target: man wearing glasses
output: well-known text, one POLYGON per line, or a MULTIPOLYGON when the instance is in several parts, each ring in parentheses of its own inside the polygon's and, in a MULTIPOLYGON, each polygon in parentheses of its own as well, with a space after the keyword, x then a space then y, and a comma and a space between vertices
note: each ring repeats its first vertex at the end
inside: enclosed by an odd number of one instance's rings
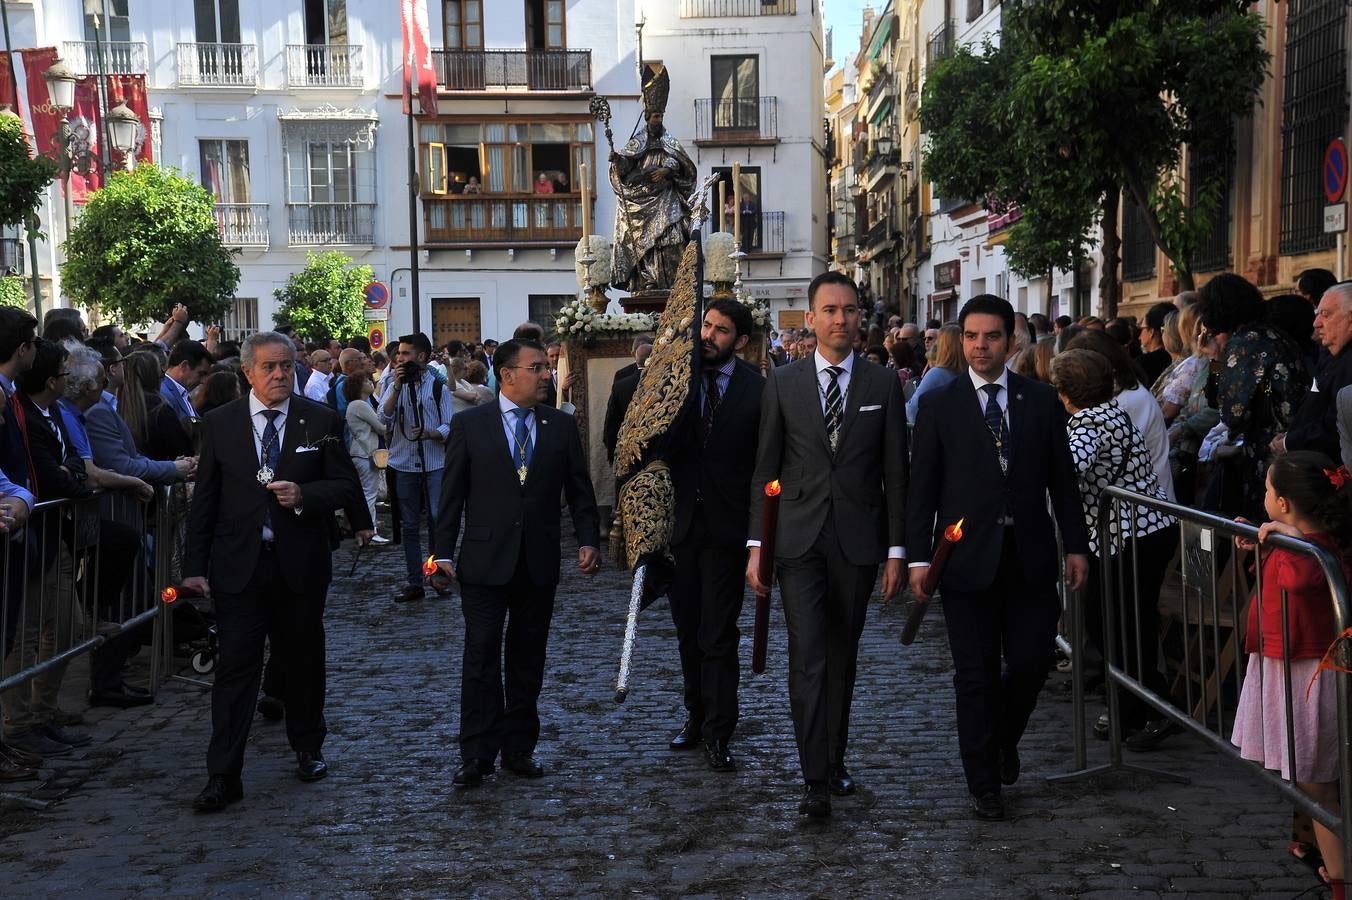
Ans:
POLYGON ((559 496, 565 494, 578 538, 578 569, 591 577, 599 570, 599 515, 577 426, 572 416, 542 405, 553 385, 544 348, 533 340, 510 340, 500 345, 494 358, 500 401, 470 408, 452 418, 433 549, 441 576, 460 583, 465 624, 459 741, 463 763, 452 781, 459 788, 477 787, 492 772, 500 752, 503 767, 524 778, 540 778, 545 772, 533 755, 541 731, 537 703, 543 680, 546 646, 561 562, 559 496), (458 563, 452 563, 464 513, 463 539, 458 563))

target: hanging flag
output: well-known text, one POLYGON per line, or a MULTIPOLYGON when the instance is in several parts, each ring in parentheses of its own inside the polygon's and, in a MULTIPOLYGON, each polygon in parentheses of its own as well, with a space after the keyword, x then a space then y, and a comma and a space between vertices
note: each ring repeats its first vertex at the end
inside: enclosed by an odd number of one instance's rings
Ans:
POLYGON ((408 115, 411 111, 411 95, 416 86, 420 112, 425 115, 435 115, 437 111, 437 78, 431 49, 426 0, 401 0, 403 28, 404 75, 403 82, 403 112, 408 115))

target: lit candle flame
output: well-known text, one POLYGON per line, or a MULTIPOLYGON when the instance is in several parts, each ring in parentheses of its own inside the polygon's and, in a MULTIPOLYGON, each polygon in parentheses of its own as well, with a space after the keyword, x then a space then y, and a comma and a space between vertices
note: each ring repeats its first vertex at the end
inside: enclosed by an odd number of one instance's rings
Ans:
POLYGON ((435 574, 438 569, 434 556, 429 556, 423 566, 423 571, 424 575, 429 577, 435 574))
POLYGON ((780 495, 782 488, 781 484, 779 480, 775 480, 766 484, 765 489, 765 495, 768 497, 776 497, 780 495))
POLYGON ((167 604, 171 604, 176 601, 178 595, 176 589, 172 586, 168 586, 163 589, 161 595, 162 601, 167 604))
POLYGON ((954 542, 960 541, 963 537, 962 525, 965 519, 960 519, 959 521, 945 530, 944 535, 945 539, 954 542))

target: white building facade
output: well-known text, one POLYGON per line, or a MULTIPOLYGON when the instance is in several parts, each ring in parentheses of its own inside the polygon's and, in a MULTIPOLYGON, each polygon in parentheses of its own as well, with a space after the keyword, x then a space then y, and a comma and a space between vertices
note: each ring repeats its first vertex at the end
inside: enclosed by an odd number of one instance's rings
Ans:
MULTIPOLYGON (((581 164, 586 164, 596 233, 610 234, 616 205, 606 179, 608 140, 589 108, 594 96, 609 98, 615 142, 624 144, 640 116, 638 37, 647 61, 665 61, 673 78, 667 125, 706 175, 739 160, 758 214, 750 217, 746 283, 777 308, 804 307, 807 280, 825 267, 826 233, 819 0, 525 0, 427 0, 437 81, 437 115, 415 117, 419 291, 413 296, 409 231, 409 124, 402 112, 402 37, 398 3, 388 0, 106 0, 100 35, 109 72, 146 75, 154 158, 213 191, 225 242, 240 249, 238 301, 226 329, 239 334, 272 324, 275 291, 304 266, 307 252, 342 250, 390 286, 392 337, 419 327, 439 345, 451 339, 505 338, 527 318, 549 325, 557 308, 577 294, 572 251, 582 235, 581 164)), ((9 3, 14 48, 52 46, 80 73, 96 72, 92 29, 81 0, 9 3)), ((59 294, 60 239, 65 235, 58 185, 41 213, 50 242, 40 247, 46 306, 59 294)))

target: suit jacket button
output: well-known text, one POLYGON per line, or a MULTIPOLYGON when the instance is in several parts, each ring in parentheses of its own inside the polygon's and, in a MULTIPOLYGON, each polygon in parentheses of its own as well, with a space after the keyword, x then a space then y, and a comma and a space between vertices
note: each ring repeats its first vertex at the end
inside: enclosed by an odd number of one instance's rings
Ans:
POLYGON ((513 527, 517 528, 521 527, 521 521, 517 521, 513 523, 513 527))

